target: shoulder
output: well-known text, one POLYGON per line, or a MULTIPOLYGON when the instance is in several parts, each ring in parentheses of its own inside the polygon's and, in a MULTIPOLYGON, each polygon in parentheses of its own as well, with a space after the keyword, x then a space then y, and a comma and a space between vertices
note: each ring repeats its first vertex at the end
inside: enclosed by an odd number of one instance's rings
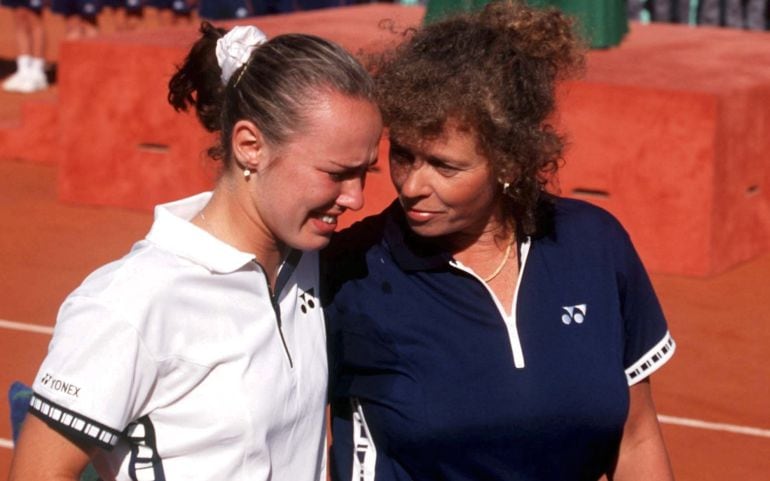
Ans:
POLYGON ((144 314, 164 299, 171 298, 168 291, 179 288, 180 280, 196 277, 207 272, 203 267, 158 248, 145 240, 136 243, 128 254, 95 270, 67 297, 60 311, 60 320, 74 310, 86 316, 89 310, 101 311, 100 324, 126 322, 141 331, 144 314))
POLYGON ((623 229, 620 223, 615 216, 603 208, 585 201, 571 198, 555 197, 554 221, 557 228, 564 229, 569 229, 591 227, 604 230, 609 229, 623 229))
POLYGON ((581 200, 558 197, 553 197, 552 202, 548 230, 543 234, 533 238, 534 247, 550 259, 559 259, 559 263, 581 265, 614 265, 613 269, 630 259, 635 257, 633 245, 629 235, 615 216, 600 207, 581 200))
POLYGON ((598 242, 605 243, 613 241, 626 241, 628 236, 624 228, 615 216, 599 206, 580 200, 560 197, 556 197, 553 204, 552 225, 547 236, 559 242, 587 242, 594 243, 598 242))
POLYGON ((143 240, 134 244, 130 252, 121 258, 100 267, 87 276, 83 282, 73 294, 82 294, 106 296, 115 296, 124 294, 134 289, 145 289, 149 285, 166 285, 183 270, 196 267, 195 264, 165 250, 158 248, 150 242, 143 240))

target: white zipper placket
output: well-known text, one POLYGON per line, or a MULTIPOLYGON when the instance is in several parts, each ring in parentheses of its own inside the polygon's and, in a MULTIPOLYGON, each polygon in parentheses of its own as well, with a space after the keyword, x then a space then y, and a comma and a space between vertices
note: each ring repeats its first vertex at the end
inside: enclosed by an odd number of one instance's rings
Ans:
POLYGON ((487 290, 494 302, 506 327, 512 352, 514 364, 516 368, 521 369, 525 367, 525 363, 523 351, 517 328, 517 311, 518 297, 531 244, 529 236, 521 245, 520 254, 520 272, 516 283, 510 316, 507 315, 505 310, 495 293, 490 289, 486 282, 471 269, 455 260, 450 260, 450 265, 471 275, 477 279, 487 290))

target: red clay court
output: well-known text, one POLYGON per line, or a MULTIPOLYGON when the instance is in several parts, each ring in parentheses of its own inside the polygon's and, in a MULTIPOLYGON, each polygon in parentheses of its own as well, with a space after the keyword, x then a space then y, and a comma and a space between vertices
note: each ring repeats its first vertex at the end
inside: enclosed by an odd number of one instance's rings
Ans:
MULTIPOLYGON (((672 361, 652 377, 656 403, 678 481, 770 481, 770 225, 770 34, 677 26, 634 24, 628 38, 617 49, 590 52, 586 78, 565 88, 560 119, 573 142, 560 181, 561 193, 586 198, 612 211, 627 226, 650 272, 679 348, 672 361)), ((195 35, 194 27, 160 30, 151 16, 136 34, 114 34, 108 23, 104 38, 57 45, 63 29, 57 19, 46 16, 54 45, 49 51, 49 60, 59 60, 59 83, 47 91, 31 95, 0 93, 0 303, 0 385, 4 393, 14 379, 30 383, 45 352, 60 301, 94 268, 124 254, 134 241, 144 236, 152 221, 148 206, 185 195, 205 185, 211 173, 198 155, 208 143, 191 118, 178 115, 163 103, 166 76, 195 35), (74 83, 89 71, 101 80, 115 51, 129 64, 117 80, 74 83), (161 65, 130 60, 145 57, 149 50, 161 65)), ((373 5, 249 20, 271 33, 292 30, 325 34, 353 51, 383 41, 380 19, 398 17, 403 24, 419 22, 420 7, 373 5)), ((12 450, 8 405, 5 393, 0 408, 0 476, 7 476, 12 450)), ((369 180, 366 213, 376 210, 391 197, 385 171, 369 180)), ((8 12, 0 9, 0 58, 11 59, 14 55, 8 12)))

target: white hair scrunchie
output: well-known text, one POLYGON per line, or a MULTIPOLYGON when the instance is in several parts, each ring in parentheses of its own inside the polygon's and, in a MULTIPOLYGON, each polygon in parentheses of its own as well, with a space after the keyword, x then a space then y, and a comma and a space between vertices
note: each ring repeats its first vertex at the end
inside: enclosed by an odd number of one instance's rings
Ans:
POLYGON ((234 72, 247 63, 254 49, 267 41, 267 37, 261 30, 254 26, 235 26, 226 34, 217 40, 215 52, 218 64, 221 69, 221 79, 224 85, 226 85, 234 72))

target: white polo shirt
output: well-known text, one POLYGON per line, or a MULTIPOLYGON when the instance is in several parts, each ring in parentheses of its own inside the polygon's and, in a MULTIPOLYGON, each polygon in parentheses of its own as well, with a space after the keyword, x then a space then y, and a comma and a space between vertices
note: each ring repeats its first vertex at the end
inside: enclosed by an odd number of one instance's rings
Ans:
POLYGON ((155 208, 155 221, 146 239, 136 243, 128 255, 95 271, 66 300, 60 310, 49 351, 34 382, 30 412, 60 431, 84 438, 106 449, 103 456, 118 480, 264 480, 281 481, 325 480, 325 418, 327 371, 324 324, 318 296, 318 264, 316 252, 293 255, 282 266, 273 298, 263 271, 252 254, 239 251, 188 222, 209 201, 210 193, 204 193, 155 208))

